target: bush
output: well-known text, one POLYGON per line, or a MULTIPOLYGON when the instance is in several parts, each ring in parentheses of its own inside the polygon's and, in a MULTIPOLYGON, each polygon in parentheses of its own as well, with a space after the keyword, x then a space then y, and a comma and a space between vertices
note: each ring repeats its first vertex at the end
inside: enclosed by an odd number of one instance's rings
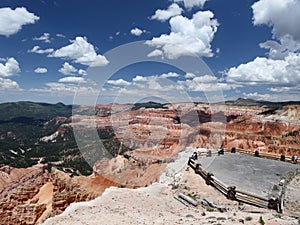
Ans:
POLYGON ((261 215, 258 221, 261 225, 264 225, 265 223, 265 222, 262 217, 261 215))
POLYGON ((249 216, 244 219, 247 221, 251 221, 252 219, 253 218, 249 216))

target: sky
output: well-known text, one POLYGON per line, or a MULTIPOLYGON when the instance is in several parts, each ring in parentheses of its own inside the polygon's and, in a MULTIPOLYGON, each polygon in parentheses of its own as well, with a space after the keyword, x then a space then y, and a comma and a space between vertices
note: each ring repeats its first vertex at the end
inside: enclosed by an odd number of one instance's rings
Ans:
POLYGON ((77 102, 91 104, 95 102, 102 103, 134 103, 153 99, 163 102, 184 102, 189 101, 206 102, 244 98, 272 101, 299 101, 300 83, 300 31, 298 23, 300 19, 300 0, 222 0, 112 0, 108 1, 100 0, 74 0, 70 1, 60 0, 0 0, 0 102, 29 101, 72 104, 77 102))

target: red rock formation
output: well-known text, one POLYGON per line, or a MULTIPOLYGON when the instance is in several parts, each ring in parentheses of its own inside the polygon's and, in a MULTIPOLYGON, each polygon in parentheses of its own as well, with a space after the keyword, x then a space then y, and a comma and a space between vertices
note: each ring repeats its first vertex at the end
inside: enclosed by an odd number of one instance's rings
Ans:
POLYGON ((93 177, 77 177, 71 178, 66 174, 53 168, 51 173, 48 172, 46 165, 37 165, 32 167, 24 169, 18 169, 6 166, 0 168, 0 224, 3 225, 35 224, 44 220, 48 217, 60 213, 73 202, 86 201, 93 199, 98 196, 101 195, 106 188, 112 186, 116 186, 119 185, 101 176, 93 177))

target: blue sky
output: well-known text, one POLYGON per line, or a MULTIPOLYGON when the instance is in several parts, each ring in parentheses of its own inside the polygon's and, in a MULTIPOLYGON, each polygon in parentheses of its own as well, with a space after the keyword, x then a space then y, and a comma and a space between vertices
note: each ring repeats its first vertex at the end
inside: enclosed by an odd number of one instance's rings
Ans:
MULTIPOLYGON (((136 102, 151 96, 168 101, 207 101, 207 96, 221 95, 225 99, 235 99, 240 97, 276 101, 299 100, 300 80, 300 31, 297 23, 300 19, 300 0, 232 0, 228 1, 210 0, 134 0, 130 1, 112 0, 67 1, 61 0, 25 0, 21 1, 1 0, 0 5, 0 102, 28 100, 42 102, 57 102, 72 103, 76 93, 86 97, 99 95, 98 102, 108 103, 113 102, 136 102), (148 53, 149 61, 156 59, 182 61, 184 57, 201 58, 210 70, 197 71, 184 71, 168 64, 143 62, 122 68, 116 73, 106 78, 103 86, 96 84, 89 72, 96 70, 99 75, 104 77, 105 68, 115 64, 120 58, 108 58, 109 52, 114 48, 140 40, 151 49, 148 53)), ((135 55, 138 48, 127 51, 128 56, 135 55)))

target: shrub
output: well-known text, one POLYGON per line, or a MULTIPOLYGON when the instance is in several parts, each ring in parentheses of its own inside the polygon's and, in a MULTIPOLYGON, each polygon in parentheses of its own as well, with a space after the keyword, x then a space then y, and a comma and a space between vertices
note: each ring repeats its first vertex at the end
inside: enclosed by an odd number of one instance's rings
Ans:
POLYGON ((265 222, 262 217, 261 215, 258 221, 261 225, 264 225, 265 223, 265 222))
POLYGON ((252 219, 253 218, 249 216, 244 219, 247 221, 251 221, 252 219))

